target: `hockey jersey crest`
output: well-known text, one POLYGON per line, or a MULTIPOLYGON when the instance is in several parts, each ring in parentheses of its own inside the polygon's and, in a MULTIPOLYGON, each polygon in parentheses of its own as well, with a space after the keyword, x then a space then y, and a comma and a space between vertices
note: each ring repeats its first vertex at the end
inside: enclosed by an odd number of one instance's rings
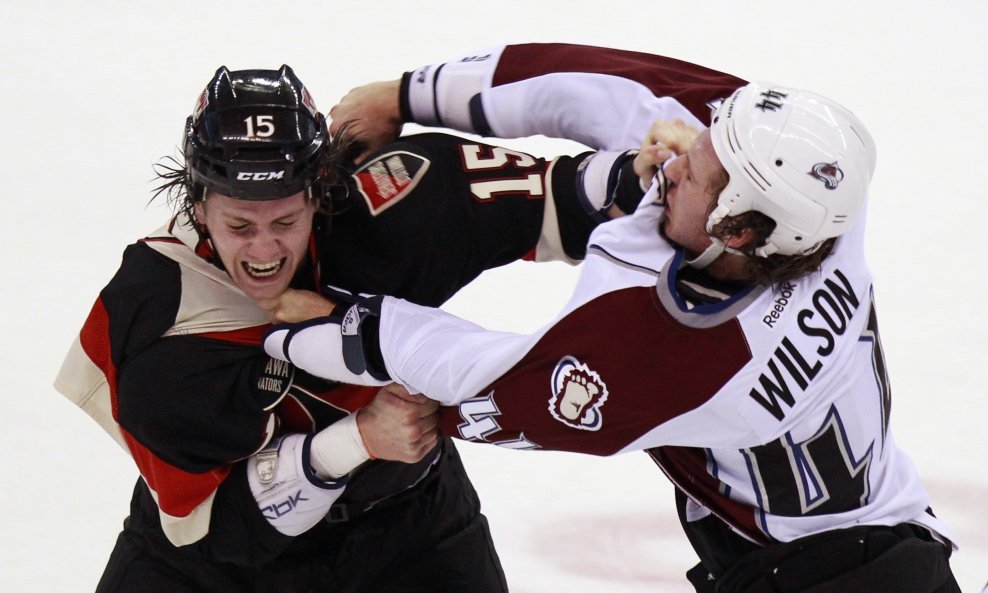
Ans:
POLYGON ((411 193, 429 169, 430 161, 422 156, 406 151, 396 150, 387 152, 376 157, 371 161, 361 166, 353 175, 358 190, 366 202, 369 211, 374 216, 397 203, 411 193))

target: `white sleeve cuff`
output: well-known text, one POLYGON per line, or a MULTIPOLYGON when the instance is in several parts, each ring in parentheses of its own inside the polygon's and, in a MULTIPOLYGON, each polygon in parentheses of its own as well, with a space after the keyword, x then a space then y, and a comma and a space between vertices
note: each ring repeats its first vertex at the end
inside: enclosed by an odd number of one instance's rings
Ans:
POLYGON ((582 183, 586 202, 583 206, 590 212, 603 214, 613 201, 613 196, 608 194, 608 183, 613 169, 618 160, 626 155, 628 151, 600 151, 588 158, 580 178, 582 183))
POLYGON ((369 452, 365 448, 357 423, 357 414, 353 413, 343 419, 332 424, 315 435, 311 447, 311 464, 317 475, 324 479, 333 479, 342 477, 370 458, 369 452))
POLYGON ((443 64, 423 66, 412 72, 408 89, 408 104, 414 122, 422 125, 447 127, 469 132, 474 131, 470 114, 470 99, 489 87, 497 62, 505 46, 498 46, 453 59, 443 64))

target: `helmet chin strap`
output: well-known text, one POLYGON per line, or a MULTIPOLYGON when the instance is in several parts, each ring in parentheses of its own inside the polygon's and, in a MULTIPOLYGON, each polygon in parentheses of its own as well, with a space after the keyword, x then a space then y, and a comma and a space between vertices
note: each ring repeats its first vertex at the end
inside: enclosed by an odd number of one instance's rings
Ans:
POLYGON ((720 240, 714 237, 710 237, 711 243, 703 252, 696 257, 685 261, 685 263, 690 266, 697 269, 702 269, 708 266, 727 250, 726 245, 720 240))
POLYGON ((737 253, 736 251, 728 248, 723 241, 713 235, 713 229, 723 219, 730 214, 730 210, 727 206, 718 203, 708 217, 705 228, 711 243, 704 251, 694 258, 687 260, 686 264, 697 269, 702 269, 708 266, 726 251, 737 253))
MULTIPOLYGON (((706 231, 711 243, 704 251, 694 258, 686 260, 686 264, 696 269, 701 269, 705 268, 715 261, 721 254, 728 253, 748 257, 748 255, 736 249, 727 246, 723 241, 712 234, 714 227, 731 214, 730 208, 719 203, 709 216, 706 225, 706 231)), ((776 250, 774 245, 770 244, 759 250, 769 250, 764 254, 756 252, 757 256, 764 257, 776 250)))

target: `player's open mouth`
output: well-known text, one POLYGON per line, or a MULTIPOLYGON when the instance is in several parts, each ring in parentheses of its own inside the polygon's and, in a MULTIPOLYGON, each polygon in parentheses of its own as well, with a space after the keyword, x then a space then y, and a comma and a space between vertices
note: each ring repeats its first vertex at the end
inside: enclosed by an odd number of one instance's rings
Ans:
POLYGON ((272 276, 278 273, 288 258, 283 258, 275 262, 262 264, 242 262, 242 267, 250 277, 257 278, 264 278, 272 276))

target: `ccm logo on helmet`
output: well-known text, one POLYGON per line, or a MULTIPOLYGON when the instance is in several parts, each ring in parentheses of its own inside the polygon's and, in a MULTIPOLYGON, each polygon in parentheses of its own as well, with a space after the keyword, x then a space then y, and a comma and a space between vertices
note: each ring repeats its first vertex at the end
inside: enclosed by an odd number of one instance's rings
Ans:
POLYGON ((282 171, 262 172, 241 172, 237 174, 237 181, 265 181, 281 179, 284 177, 285 171, 281 170, 282 171))

